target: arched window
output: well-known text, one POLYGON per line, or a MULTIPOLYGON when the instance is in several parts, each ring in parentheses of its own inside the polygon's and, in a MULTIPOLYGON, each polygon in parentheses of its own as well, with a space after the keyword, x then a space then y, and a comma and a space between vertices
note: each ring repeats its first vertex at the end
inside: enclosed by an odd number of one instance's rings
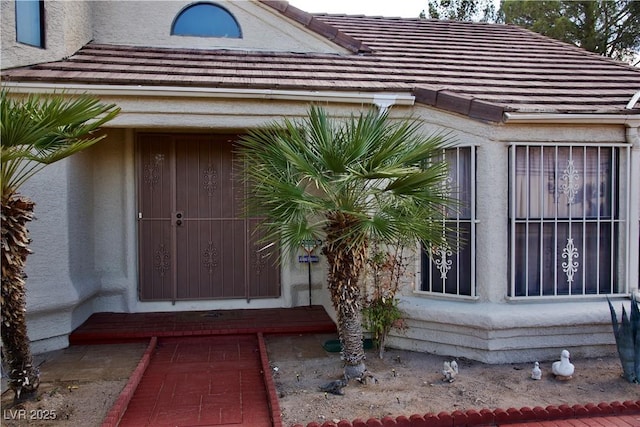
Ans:
POLYGON ((176 17, 172 25, 171 34, 176 35, 204 37, 217 37, 238 38, 242 37, 240 26, 232 14, 222 7, 211 3, 199 2, 190 5, 184 8, 176 17))

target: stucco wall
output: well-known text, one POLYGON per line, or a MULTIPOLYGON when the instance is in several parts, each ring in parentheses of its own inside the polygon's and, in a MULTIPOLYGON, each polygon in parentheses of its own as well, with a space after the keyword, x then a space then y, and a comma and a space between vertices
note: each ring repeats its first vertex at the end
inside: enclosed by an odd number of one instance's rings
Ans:
MULTIPOLYGON (((122 107, 124 112, 112 123, 108 138, 89 150, 52 167, 29 183, 24 192, 37 200, 38 220, 31 226, 35 252, 28 261, 29 329, 38 349, 64 345, 67 334, 93 312, 102 311, 141 312, 146 311, 284 307, 308 304, 308 280, 306 264, 297 263, 297 254, 288 255, 289 263, 282 268, 282 297, 277 299, 219 301, 139 302, 137 296, 137 223, 135 175, 135 132, 150 129, 174 132, 211 131, 241 131, 284 117, 303 117, 307 111, 308 103, 270 100, 257 101, 191 98, 123 97, 103 98, 122 107)), ((570 347, 573 353, 593 356, 613 351, 607 305, 602 301, 580 302, 555 301, 537 302, 509 301, 506 296, 508 284, 508 146, 513 141, 589 142, 618 143, 626 141, 624 126, 596 125, 546 125, 542 126, 487 124, 420 106, 393 108, 393 118, 415 114, 424 121, 424 131, 451 130, 460 144, 475 144, 477 151, 477 298, 461 301, 450 297, 438 298, 415 291, 420 275, 417 252, 402 290, 402 307, 411 329, 405 334, 394 333, 389 342, 391 346, 473 358, 491 363, 539 359, 556 354, 559 347, 570 347)), ((324 306, 332 313, 326 286, 325 264, 312 265, 312 302, 324 306)), ((360 109, 360 105, 335 104, 328 107, 333 115, 344 116, 360 109)), ((637 290, 637 278, 631 277, 631 287, 637 290)), ((634 219, 638 220, 637 203, 635 199, 634 219)))
POLYGON ((300 25, 280 15, 274 9, 246 0, 237 1, 219 1, 214 3, 224 7, 235 17, 242 30, 242 38, 196 37, 174 36, 170 34, 172 24, 177 14, 192 2, 186 1, 106 1, 92 2, 94 29, 94 42, 99 43, 163 47, 174 47, 216 49, 226 48, 233 49, 306 52, 325 52, 329 53, 346 52, 342 48, 312 33, 302 30, 300 25))
MULTIPOLYGON (((111 124, 127 123, 131 128, 108 128, 108 137, 91 148, 46 168, 24 186, 21 192, 35 199, 37 219, 30 226, 34 252, 27 261, 27 305, 29 334, 35 353, 63 347, 68 344, 68 334, 96 311, 135 312, 281 307, 305 305, 309 303, 307 264, 298 263, 297 256, 303 252, 287 255, 288 264, 282 269, 282 297, 273 299, 208 301, 140 302, 137 295, 137 227, 135 157, 135 131, 153 128, 174 132, 183 132, 225 130, 241 131, 246 127, 256 127, 285 116, 302 117, 308 109, 307 103, 265 102, 254 103, 235 101, 206 102, 199 99, 172 101, 138 98, 131 100, 104 97, 103 102, 115 102, 126 111, 111 124), (147 123, 147 127, 134 126, 133 123, 147 123)), ((312 303, 324 305, 333 314, 326 286, 326 264, 322 261, 312 265, 312 303)), ((333 111, 344 116, 355 109, 349 106, 339 106, 333 111)))
MULTIPOLYGON (((388 342, 388 346, 451 356, 465 357, 490 363, 507 363, 519 361, 546 360, 556 356, 562 348, 569 348, 573 354, 588 357, 615 353, 615 342, 611 330, 609 310, 605 300, 581 300, 511 301, 507 296, 509 281, 508 269, 509 145, 515 142, 592 143, 627 143, 624 125, 533 125, 529 124, 509 125, 504 124, 490 125, 461 118, 452 121, 452 115, 416 106, 416 113, 427 123, 426 128, 442 128, 451 130, 461 144, 476 145, 477 171, 475 179, 477 227, 476 242, 476 276, 477 298, 465 300, 449 296, 436 296, 414 291, 415 287, 403 288, 400 307, 405 313, 409 329, 405 332, 393 330, 388 342)), ((630 274, 622 280, 628 283, 632 292, 638 289, 637 267, 638 247, 638 233, 634 231, 630 243, 632 253, 630 274)), ((637 205, 639 191, 631 191, 630 216, 633 223, 637 222, 639 215, 637 205)), ((416 282, 420 282, 419 262, 415 262, 416 282)), ((631 154, 638 163, 637 146, 631 154)), ((629 159, 623 159, 620 166, 623 171, 629 159)), ((621 209, 626 212, 627 202, 622 202, 621 209)), ((622 185, 621 194, 625 193, 626 187, 622 185)))
POLYGON ((34 47, 16 42, 15 19, 15 2, 11 0, 2 0, 0 4, 1 10, 1 33, 2 55, 0 68, 4 69, 58 60, 71 55, 92 39, 91 2, 81 1, 45 1, 45 48, 34 47))
POLYGON ((20 191, 36 202, 36 219, 29 227, 34 252, 27 260, 27 305, 29 338, 34 342, 33 348, 35 353, 66 346, 68 334, 96 311, 127 311, 129 294, 136 284, 135 254, 130 247, 134 238, 124 219, 127 215, 132 216, 133 190, 132 177, 127 175, 127 168, 132 169, 126 151, 133 152, 126 142, 124 130, 110 130, 113 136, 80 153, 47 167, 35 176, 20 191))
POLYGON ((215 49, 265 50, 274 51, 344 53, 348 51, 316 34, 305 30, 301 25, 280 15, 275 10, 248 0, 216 2, 234 15, 242 29, 243 37, 239 39, 225 38, 173 36, 169 33, 176 14, 192 2, 186 1, 75 1, 49 0, 45 2, 45 48, 34 47, 16 42, 15 21, 15 2, 11 0, 1 0, 1 23, 2 55, 0 67, 5 69, 58 60, 70 56, 90 41, 104 44, 215 49))
MULTIPOLYGON (((140 302, 137 295, 137 225, 135 159, 135 129, 110 128, 106 139, 85 151, 49 167, 36 176, 23 188, 23 192, 37 201, 37 219, 30 226, 34 251, 27 263, 28 278, 27 283, 29 330, 30 337, 34 342, 34 351, 39 352, 66 346, 68 334, 85 320, 91 313, 104 311, 127 312, 282 307, 309 304, 307 266, 297 262, 297 253, 288 256, 289 263, 282 273, 282 297, 274 299, 208 301, 140 302)), ((312 303, 328 305, 328 296, 324 289, 325 275, 323 266, 314 264, 312 268, 312 303)), ((236 119, 232 116, 212 121, 209 116, 210 130, 230 128, 239 131, 236 119)), ((285 104, 268 109, 274 113, 289 111, 294 115, 302 115, 307 106, 292 107, 285 104)), ((161 129, 174 132, 206 131, 204 127, 176 128, 166 124, 161 129)), ((269 115, 256 121, 262 124, 277 117, 269 115)))
POLYGON ((81 161, 82 154, 74 158, 61 161, 48 167, 35 176, 22 187, 20 192, 36 201, 35 213, 37 217, 29 226, 33 252, 27 260, 27 296, 28 330, 30 339, 35 341, 34 353, 66 346, 68 333, 87 317, 81 313, 85 303, 100 291, 100 285, 94 274, 95 257, 93 250, 94 237, 90 185, 91 173, 81 161))

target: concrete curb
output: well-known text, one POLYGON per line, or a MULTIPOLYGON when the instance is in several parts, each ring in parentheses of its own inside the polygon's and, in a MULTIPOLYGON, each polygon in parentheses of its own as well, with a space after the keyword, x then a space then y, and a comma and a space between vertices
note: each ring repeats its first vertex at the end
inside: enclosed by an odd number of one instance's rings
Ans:
POLYGON ((266 345, 263 335, 260 331, 257 335, 258 337, 260 356, 262 369, 262 373, 265 385, 267 391, 273 427, 282 427, 281 410, 279 404, 278 396, 270 367, 266 345))
POLYGON ((157 343, 157 337, 153 336, 150 340, 148 347, 138 363, 138 365, 132 373, 127 383, 121 392, 118 398, 107 414, 100 427, 117 427, 129 404, 150 362, 152 355, 155 350, 157 343))
MULTIPOLYGON (((528 408, 524 407, 520 409, 511 408, 505 409, 499 408, 492 410, 487 409, 462 411, 442 412, 435 414, 430 413, 423 415, 400 416, 396 418, 388 417, 377 419, 373 418, 366 420, 357 419, 351 422, 343 420, 336 423, 329 421, 323 423, 313 422, 306 424, 307 427, 458 427, 493 426, 529 422, 538 422, 568 419, 615 416, 640 414, 640 401, 630 401, 620 402, 616 401, 609 403, 578 405, 570 406, 566 405, 528 408)), ((297 424, 292 427, 306 427, 302 424, 297 424)))

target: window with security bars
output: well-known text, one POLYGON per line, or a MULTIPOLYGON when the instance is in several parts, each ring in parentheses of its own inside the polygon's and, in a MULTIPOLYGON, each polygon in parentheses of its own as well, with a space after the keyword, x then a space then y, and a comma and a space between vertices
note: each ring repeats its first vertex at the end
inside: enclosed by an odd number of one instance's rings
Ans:
POLYGON ((513 297, 577 296, 624 293, 625 289, 620 280, 624 266, 625 222, 621 219, 622 193, 621 188, 627 188, 629 171, 621 167, 621 154, 629 148, 617 146, 550 145, 512 145, 510 153, 510 183, 511 187, 510 226, 511 281, 509 295, 513 297))
POLYGON ((421 276, 420 291, 450 296, 475 296, 475 255, 474 251, 475 229, 475 189, 474 185, 475 167, 475 147, 457 147, 445 150, 443 155, 449 166, 449 175, 445 184, 451 196, 459 200, 459 205, 454 208, 448 209, 446 223, 449 235, 447 241, 456 242, 456 248, 449 247, 423 248, 421 259, 421 276))

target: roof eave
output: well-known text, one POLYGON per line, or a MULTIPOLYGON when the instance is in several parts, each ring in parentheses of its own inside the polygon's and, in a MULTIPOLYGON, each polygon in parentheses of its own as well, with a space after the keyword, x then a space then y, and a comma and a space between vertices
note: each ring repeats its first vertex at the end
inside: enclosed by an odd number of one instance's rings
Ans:
POLYGON ((412 94, 400 92, 378 91, 367 92, 359 91, 328 91, 285 89, 231 88, 184 86, 152 86, 130 85, 86 84, 34 82, 22 82, 2 81, 2 87, 9 89, 14 93, 44 93, 88 94, 106 96, 143 97, 224 98, 231 99, 280 100, 306 102, 323 102, 378 105, 382 107, 391 105, 410 106, 414 105, 415 98, 412 94))
POLYGON ((604 124, 615 125, 624 125, 627 127, 636 127, 640 126, 640 111, 636 110, 627 114, 601 113, 531 113, 509 112, 504 112, 504 122, 512 124, 585 124, 600 125, 604 124))
POLYGON ((443 110, 457 113, 478 120, 492 122, 502 122, 504 119, 505 107, 497 104, 492 103, 482 100, 461 95, 448 90, 441 90, 422 87, 416 87, 412 92, 416 98, 416 102, 434 107, 443 110))

